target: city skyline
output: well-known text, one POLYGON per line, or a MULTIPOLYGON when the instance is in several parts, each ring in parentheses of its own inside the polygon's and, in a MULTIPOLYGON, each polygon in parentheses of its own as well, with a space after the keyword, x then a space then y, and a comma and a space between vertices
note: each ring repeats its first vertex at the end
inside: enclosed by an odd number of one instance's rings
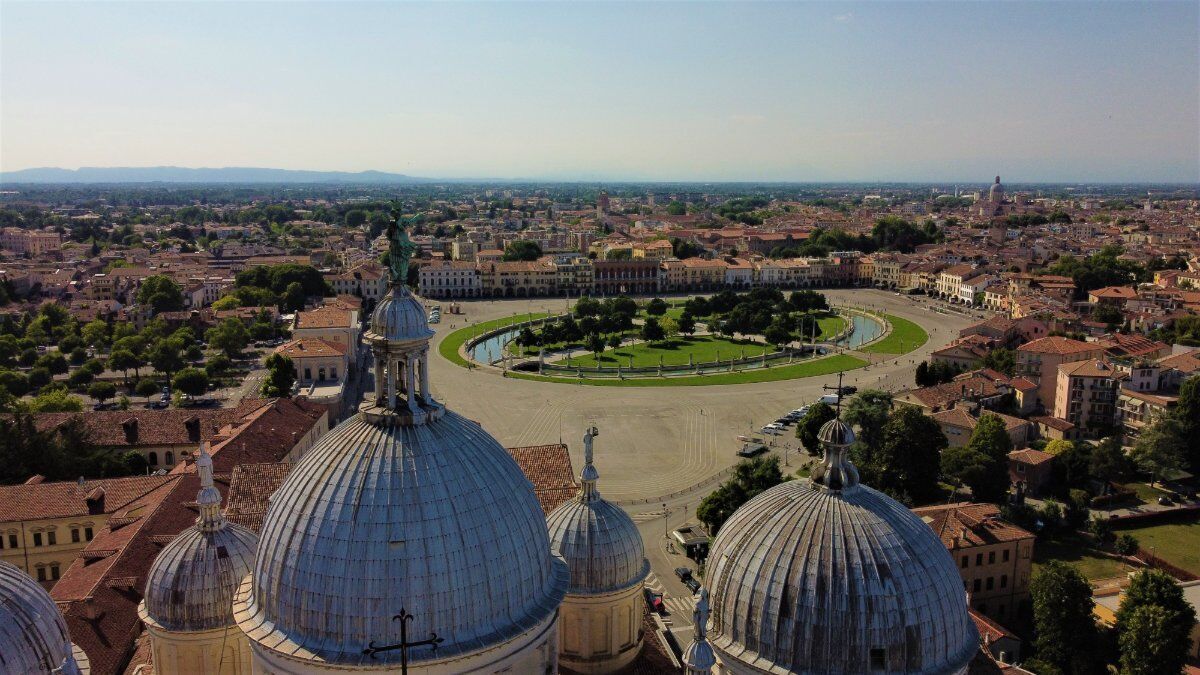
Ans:
POLYGON ((1200 11, 1195 3, 999 4, 910 3, 493 5, 359 4, 52 5, 0 2, 0 92, 0 171, 40 167, 121 166, 260 167, 329 171, 379 170, 435 179, 664 182, 982 182, 998 173, 1012 182, 1195 182, 1200 180, 1200 11))

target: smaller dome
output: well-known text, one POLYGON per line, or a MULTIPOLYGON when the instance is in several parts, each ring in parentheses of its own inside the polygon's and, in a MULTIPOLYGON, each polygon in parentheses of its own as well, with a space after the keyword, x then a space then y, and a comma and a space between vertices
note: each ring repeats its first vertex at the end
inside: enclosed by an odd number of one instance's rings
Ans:
POLYGON ((581 487, 577 497, 559 506, 546 519, 552 549, 566 560, 570 571, 569 594, 602 594, 626 588, 643 581, 649 573, 649 567, 640 533, 630 517, 623 509, 603 499, 596 488, 598 473, 592 463, 592 440, 598 432, 593 426, 584 437, 585 453, 585 466, 581 474, 581 487))
POLYGON ((429 327, 425 309, 405 286, 393 286, 390 292, 380 303, 372 314, 371 325, 364 337, 369 341, 410 342, 427 340, 435 334, 429 327))
POLYGON ((212 462, 206 443, 201 445, 196 464, 201 483, 197 498, 200 514, 195 524, 178 535, 159 553, 148 573, 142 609, 143 619, 157 623, 164 629, 178 632, 210 630, 234 625, 232 606, 235 593, 243 579, 252 570, 257 542, 256 534, 243 527, 228 523, 220 510, 221 497, 213 483, 212 462))
POLYGON ((216 532, 203 532, 194 527, 184 530, 160 552, 149 572, 145 592, 145 614, 168 631, 184 632, 210 630, 234 625, 232 606, 236 589, 253 567, 257 539, 253 532, 237 525, 228 524, 216 532))
POLYGON ((823 445, 829 445, 847 447, 853 444, 856 440, 855 435, 851 428, 839 419, 835 418, 825 423, 818 432, 818 441, 823 445))
POLYGON ((52 673, 56 675, 77 675, 81 672, 73 655, 73 649, 66 624, 55 603, 45 589, 27 574, 12 564, 0 560, 0 673, 52 673))

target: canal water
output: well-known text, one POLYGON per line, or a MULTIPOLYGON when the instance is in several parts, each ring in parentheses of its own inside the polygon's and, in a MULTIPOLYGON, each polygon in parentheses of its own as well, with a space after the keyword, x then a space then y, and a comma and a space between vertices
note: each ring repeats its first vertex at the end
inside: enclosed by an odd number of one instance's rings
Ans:
MULTIPOLYGON (((498 361, 503 355, 504 346, 519 334, 520 330, 516 328, 499 333, 477 343, 468 350, 469 355, 475 362, 488 364, 498 361)), ((854 313, 851 317, 853 330, 849 336, 837 343, 850 348, 855 348, 878 338, 883 333, 883 326, 879 321, 854 313)))

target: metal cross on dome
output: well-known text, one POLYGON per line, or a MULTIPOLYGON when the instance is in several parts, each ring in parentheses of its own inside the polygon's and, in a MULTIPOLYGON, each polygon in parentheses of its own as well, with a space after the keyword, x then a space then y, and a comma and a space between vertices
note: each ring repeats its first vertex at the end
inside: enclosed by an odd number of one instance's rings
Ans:
POLYGON ((842 396, 842 388, 844 372, 838 372, 838 383, 836 387, 832 387, 828 385, 822 385, 823 390, 833 390, 837 395, 835 406, 835 414, 840 420, 840 408, 842 396))
POLYGON ((374 659, 377 653, 387 651, 400 650, 401 660, 401 674, 407 675, 409 649, 421 646, 430 646, 435 653, 439 644, 443 642, 444 638, 439 637, 436 632, 431 632, 429 638, 421 641, 408 642, 407 625, 415 617, 402 608, 399 614, 395 615, 392 620, 401 620, 401 638, 399 643, 376 647, 372 640, 362 652, 374 659))

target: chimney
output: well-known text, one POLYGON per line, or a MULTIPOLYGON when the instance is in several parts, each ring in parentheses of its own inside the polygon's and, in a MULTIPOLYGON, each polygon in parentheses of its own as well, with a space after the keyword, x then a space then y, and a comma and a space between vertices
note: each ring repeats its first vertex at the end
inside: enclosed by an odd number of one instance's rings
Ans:
POLYGON ((124 431, 126 439, 126 442, 132 444, 138 442, 138 421, 136 417, 131 417, 122 422, 122 427, 124 431))
POLYGON ((199 417, 194 416, 184 421, 189 441, 194 443, 200 441, 201 437, 201 421, 199 417))

